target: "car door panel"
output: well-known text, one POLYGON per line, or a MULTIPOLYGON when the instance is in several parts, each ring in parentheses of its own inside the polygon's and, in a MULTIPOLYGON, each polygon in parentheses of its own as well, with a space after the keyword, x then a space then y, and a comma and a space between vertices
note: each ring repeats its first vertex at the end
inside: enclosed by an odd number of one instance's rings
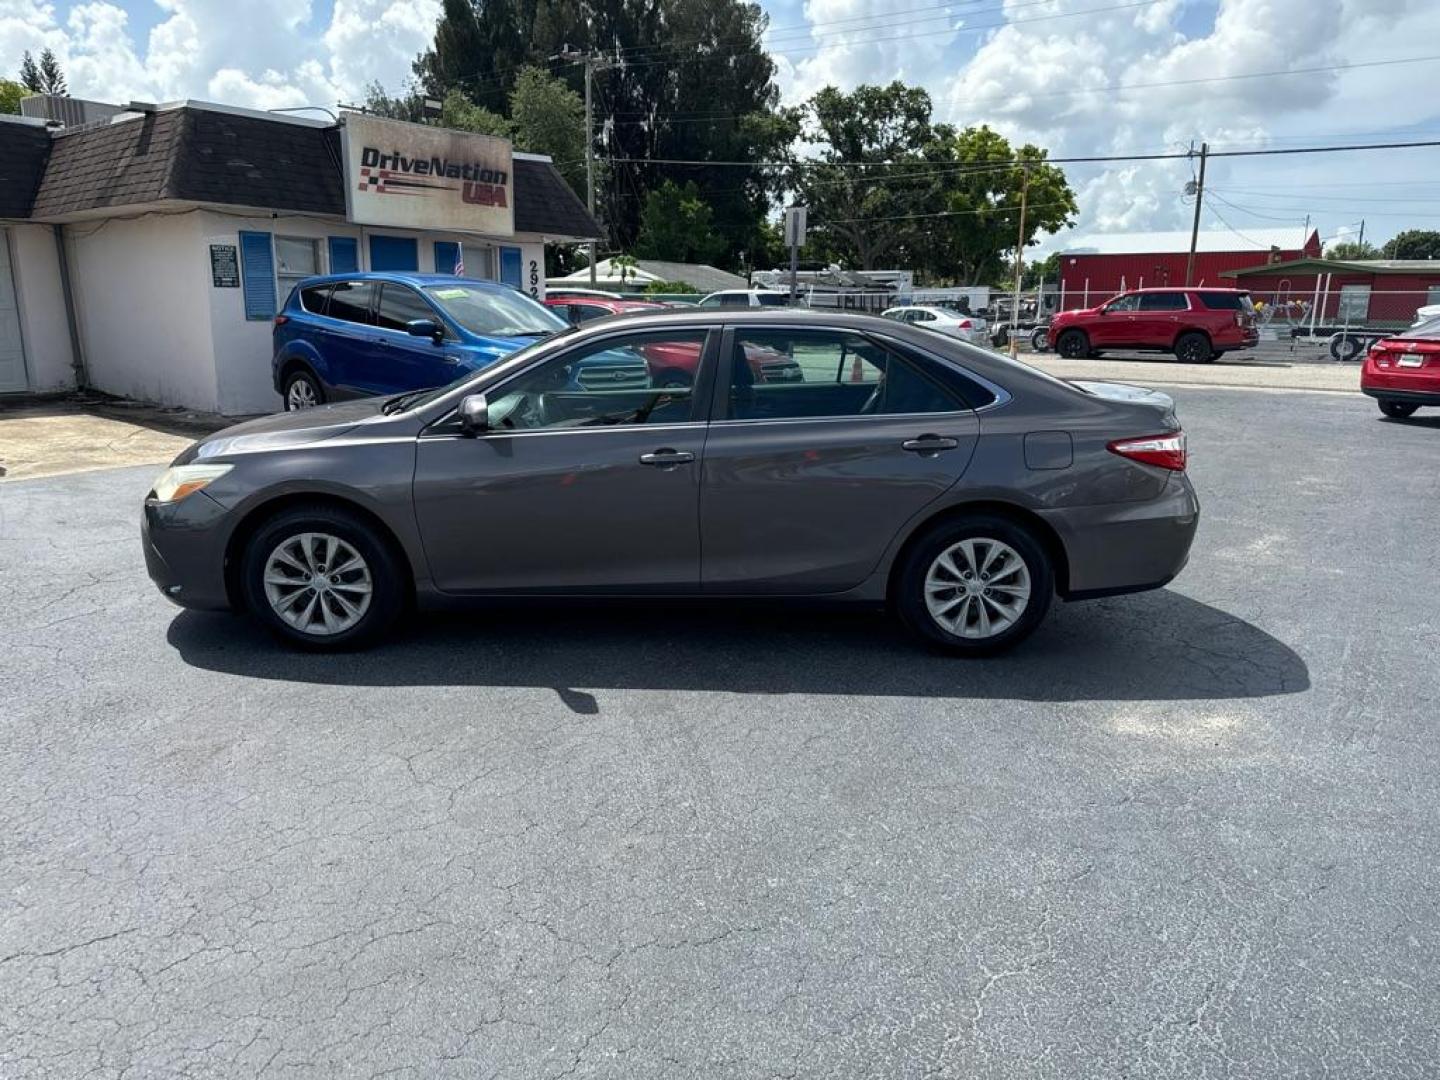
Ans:
POLYGON ((444 327, 444 321, 423 298, 407 286, 393 282, 383 282, 376 311, 372 343, 375 366, 372 382, 380 393, 392 393, 439 386, 452 381, 460 370, 456 359, 459 355, 458 345, 441 340, 411 335, 403 328, 407 322, 417 319, 429 319, 444 327))
POLYGON ((374 298, 374 282, 338 282, 331 294, 327 318, 323 320, 317 345, 329 369, 328 379, 341 396, 350 397, 376 393, 369 385, 370 337, 374 331, 371 312, 374 298))

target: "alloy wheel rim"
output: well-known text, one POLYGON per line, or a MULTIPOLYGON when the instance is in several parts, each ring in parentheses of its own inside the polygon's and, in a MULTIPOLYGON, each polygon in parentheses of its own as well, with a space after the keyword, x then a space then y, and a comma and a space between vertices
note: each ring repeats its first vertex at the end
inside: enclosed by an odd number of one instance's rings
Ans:
POLYGON ((991 638, 1003 633, 1015 625, 1028 607, 1031 593, 1031 577, 1027 564, 1014 548, 993 538, 975 537, 959 541, 938 555, 929 567, 924 584, 925 603, 932 618, 946 632, 965 639, 980 640, 991 638))
POLYGON ((308 380, 301 378, 291 383, 287 395, 287 403, 292 411, 314 407, 317 403, 316 393, 308 380))
POLYGON ((290 536, 275 546, 266 561, 263 580, 267 599, 274 613, 292 628, 307 635, 332 636, 350 629, 362 619, 369 608, 373 591, 373 583, 368 564, 356 549, 343 539, 327 533, 307 532, 290 536))

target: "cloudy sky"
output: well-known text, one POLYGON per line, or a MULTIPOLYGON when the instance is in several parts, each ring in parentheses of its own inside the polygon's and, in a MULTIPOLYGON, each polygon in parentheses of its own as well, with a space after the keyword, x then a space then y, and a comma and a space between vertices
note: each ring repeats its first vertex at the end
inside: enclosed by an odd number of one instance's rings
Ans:
MULTIPOLYGON (((1322 144, 1440 138, 1440 4, 1433 0, 951 0, 762 0, 772 19, 769 40, 786 100, 796 102, 827 83, 845 87, 900 78, 929 88, 939 117, 962 125, 984 122, 1064 156, 1166 152, 1206 139, 1216 149, 1280 148, 1322 144)), ((13 75, 23 49, 54 48, 76 94, 110 100, 199 98, 264 108, 355 100, 372 79, 397 89, 432 32, 440 0, 93 0, 79 3, 0 0, 0 66, 13 75)), ((1298 238, 1307 214, 1325 238, 1352 234, 1364 219, 1367 237, 1381 241, 1405 227, 1440 228, 1440 148, 1366 153, 1211 160, 1206 228, 1236 230, 1294 226, 1298 238)), ((1180 194, 1191 165, 1181 162, 1068 168, 1081 200, 1080 226, 1057 244, 1086 233, 1186 227, 1191 212, 1180 194)))

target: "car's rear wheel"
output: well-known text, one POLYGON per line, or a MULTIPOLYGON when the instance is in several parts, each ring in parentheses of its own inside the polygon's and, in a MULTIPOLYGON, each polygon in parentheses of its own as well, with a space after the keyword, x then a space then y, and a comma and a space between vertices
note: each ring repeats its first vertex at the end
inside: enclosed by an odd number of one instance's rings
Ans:
POLYGON ((1389 400, 1379 400, 1378 405, 1383 414, 1389 418, 1400 419, 1408 418, 1416 412, 1419 406, 1415 404, 1389 400))
POLYGON ((1030 343, 1032 351, 1037 352, 1043 352, 1047 346, 1048 340, 1048 330, 1044 327, 1038 327, 1032 333, 1030 339, 1030 343))
POLYGON ((1177 339, 1174 350, 1177 360, 1184 363, 1206 363, 1212 361, 1214 352, 1211 342, 1205 334, 1197 332, 1187 332, 1177 339))
POLYGON ((963 656, 993 655, 1013 647, 1034 631, 1046 614, 1054 593, 1054 569, 1043 544, 1026 528, 1004 517, 977 515, 938 526, 910 549, 896 579, 894 606, 909 630, 931 646, 963 656))
POLYGON ((1065 331, 1059 335, 1056 345, 1056 351, 1059 356, 1069 359, 1078 359, 1086 357, 1090 350, 1088 337, 1083 331, 1071 329, 1065 331))
POLYGON ((324 393, 316 376, 307 369, 301 368, 293 371, 287 376, 284 387, 285 411, 297 411, 323 404, 325 400, 324 393))
POLYGON ((278 637, 311 649, 339 649, 369 643, 392 625, 403 607, 405 582, 400 562, 376 530, 357 516, 335 507, 284 511, 260 527, 245 549, 242 570, 246 604, 278 637))

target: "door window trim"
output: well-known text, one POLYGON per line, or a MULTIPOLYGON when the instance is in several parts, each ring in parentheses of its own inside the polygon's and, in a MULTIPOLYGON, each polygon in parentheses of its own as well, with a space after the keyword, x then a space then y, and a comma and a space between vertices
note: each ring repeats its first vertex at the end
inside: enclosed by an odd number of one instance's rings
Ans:
MULTIPOLYGON (((870 422, 923 417, 954 418, 974 415, 981 410, 966 407, 944 412, 853 414, 814 417, 732 418, 728 416, 729 394, 721 392, 721 387, 729 388, 734 358, 735 333, 742 324, 727 324, 722 335, 709 416, 710 425, 741 425, 852 422, 870 422)), ((911 363, 905 352, 913 347, 875 333, 825 325, 803 326, 780 324, 744 323, 744 332, 822 332, 855 335, 892 353, 898 353, 902 363, 911 363)), ((956 394, 928 374, 920 364, 910 364, 925 381, 937 386, 941 393, 953 398, 956 394)), ((1011 396, 986 380, 970 375, 997 394, 996 401, 982 408, 992 408, 1001 401, 1001 393, 1007 402, 1011 396)), ((929 353, 923 353, 926 359, 935 362, 929 353)))
POLYGON ((459 340, 450 326, 449 321, 444 317, 421 291, 406 283, 381 279, 374 283, 379 287, 375 290, 371 310, 371 318, 370 329, 404 338, 413 337, 406 331, 378 325, 380 305, 383 301, 384 291, 388 286, 407 290, 419 298, 424 305, 431 311, 431 316, 444 332, 443 340, 454 344, 459 340))

